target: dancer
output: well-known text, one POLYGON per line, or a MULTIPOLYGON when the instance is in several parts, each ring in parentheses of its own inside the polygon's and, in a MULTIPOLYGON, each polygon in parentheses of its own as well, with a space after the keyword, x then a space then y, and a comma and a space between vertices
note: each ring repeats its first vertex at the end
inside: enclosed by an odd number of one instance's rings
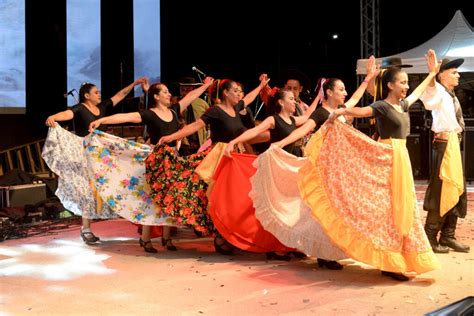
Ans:
POLYGON ((434 50, 429 50, 426 56, 429 74, 419 86, 408 96, 408 76, 401 68, 393 67, 382 72, 380 76, 382 94, 380 100, 367 107, 340 108, 334 111, 328 121, 332 123, 338 115, 348 115, 356 117, 376 117, 379 141, 391 147, 373 146, 371 141, 349 130, 342 128, 340 122, 317 133, 312 141, 312 147, 309 151, 312 166, 301 170, 300 188, 303 198, 334 242, 353 258, 381 269, 383 275, 402 281, 410 279, 401 273, 410 271, 420 273, 435 269, 440 265, 432 251, 423 229, 416 201, 412 171, 406 144, 406 138, 409 133, 409 123, 408 108, 418 99, 439 70, 439 66, 434 50), (341 170, 342 162, 332 162, 327 159, 328 149, 344 157, 351 152, 351 163, 341 170), (363 154, 356 155, 354 149, 363 154), (338 141, 341 145, 335 146, 338 141))
POLYGON ((429 182, 426 192, 423 209, 428 211, 425 224, 425 230, 434 252, 439 253, 448 253, 450 248, 459 252, 469 252, 470 247, 457 241, 455 237, 455 232, 458 218, 465 218, 467 210, 467 199, 466 188, 463 173, 460 149, 460 136, 465 127, 461 106, 454 92, 454 88, 458 86, 460 77, 458 69, 465 59, 443 59, 437 78, 438 83, 434 78, 420 98, 423 102, 425 108, 432 111, 432 130, 434 134, 433 145, 433 165, 429 182), (441 230, 441 235, 438 242, 438 234, 441 230))
MULTIPOLYGON (((225 150, 225 155, 232 158, 231 153, 234 149, 235 145, 253 139, 257 136, 268 131, 270 132, 270 141, 275 142, 280 140, 288 135, 299 126, 303 124, 314 110, 319 101, 320 96, 317 97, 303 116, 294 117, 293 114, 295 112, 296 102, 294 94, 291 90, 275 90, 275 93, 268 98, 268 107, 271 113, 276 113, 266 119, 257 126, 245 132, 233 140, 229 142, 225 150)), ((290 260, 290 255, 279 253, 271 251, 266 254, 268 259, 290 260)), ((288 152, 299 156, 302 152, 291 144, 284 148, 288 152)), ((304 254, 293 252, 296 256, 305 257, 304 254)), ((249 216, 255 216, 254 213, 249 216)))
MULTIPOLYGON (((160 139, 159 144, 170 143, 182 138, 193 133, 206 125, 210 125, 210 136, 213 146, 219 142, 227 143, 245 131, 246 129, 238 112, 242 110, 255 99, 262 88, 267 84, 269 80, 265 74, 260 76, 260 85, 242 98, 241 97, 241 90, 235 81, 229 79, 217 80, 215 84, 211 89, 211 98, 216 103, 195 122, 168 136, 164 136, 160 139)), ((217 251, 223 254, 233 254, 233 248, 221 236, 217 235, 214 241, 214 244, 217 251)))
MULTIPOLYGON (((293 132, 287 137, 278 142, 275 143, 276 146, 282 148, 304 137, 309 133, 313 131, 317 131, 319 128, 340 105, 349 108, 354 107, 362 97, 369 83, 377 74, 377 69, 375 63, 375 57, 371 56, 367 64, 367 73, 365 79, 354 93, 349 100, 345 101, 347 94, 344 83, 340 79, 334 78, 330 78, 324 81, 324 84, 322 84, 323 96, 322 106, 315 110, 310 116, 306 123, 293 132)), ((341 117, 340 120, 346 122, 347 118, 341 117)))
MULTIPOLYGON (((143 89, 147 90, 150 109, 142 112, 136 112, 116 114, 108 117, 103 117, 95 121, 90 123, 89 130, 92 131, 103 124, 116 124, 128 122, 135 123, 145 123, 150 137, 151 143, 156 144, 161 137, 171 134, 179 130, 179 115, 214 82, 213 77, 205 77, 204 84, 188 93, 184 97, 175 104, 170 104, 171 95, 165 85, 161 83, 154 83, 149 88, 146 82, 143 89)), ((158 252, 151 244, 150 237, 150 226, 144 226, 142 230, 142 237, 139 244, 148 252, 158 252)), ((170 237, 170 226, 163 226, 162 245, 169 250, 173 251, 177 250, 170 237)), ((176 147, 177 143, 173 142, 169 145, 176 147)))
MULTIPOLYGON (((101 240, 91 231, 91 219, 102 218, 107 218, 114 216, 109 210, 102 211, 101 201, 97 200, 98 204, 95 208, 90 205, 95 204, 92 191, 83 184, 87 183, 86 160, 83 151, 82 138, 89 133, 88 128, 91 122, 104 116, 107 107, 116 105, 127 96, 134 86, 145 83, 146 78, 142 77, 122 89, 111 98, 102 101, 100 91, 93 83, 84 83, 79 89, 79 99, 80 103, 67 110, 49 116, 46 121, 46 125, 50 127, 48 134, 50 141, 46 142, 43 151, 43 157, 50 168, 56 170, 56 174, 65 176, 67 174, 75 179, 76 183, 72 183, 72 178, 66 179, 60 175, 58 188, 60 192, 58 196, 64 205, 71 205, 71 210, 82 217, 81 237, 86 244, 93 244, 101 240), (62 129, 51 130, 58 126, 55 122, 72 120, 76 137, 67 134, 62 129)), ((106 130, 106 125, 97 127, 101 130, 106 130)))

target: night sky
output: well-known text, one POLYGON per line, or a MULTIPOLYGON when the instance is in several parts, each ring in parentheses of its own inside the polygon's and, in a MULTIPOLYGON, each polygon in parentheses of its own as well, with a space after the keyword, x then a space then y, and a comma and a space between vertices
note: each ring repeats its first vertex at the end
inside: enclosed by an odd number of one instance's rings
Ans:
MULTIPOLYGON (((162 65, 164 82, 170 82, 183 75, 192 75, 191 67, 195 66, 216 78, 230 78, 244 83, 249 91, 258 83, 258 75, 264 71, 269 74, 274 85, 279 83, 279 76, 285 69, 294 68, 301 70, 310 77, 314 85, 319 77, 338 77, 344 81, 350 94, 354 91, 356 82, 355 69, 356 61, 360 56, 360 30, 359 1, 301 1, 297 0, 289 1, 284 5, 275 6, 275 1, 191 1, 162 0, 162 65), (334 32, 340 36, 338 40, 331 39, 334 32)), ((467 10, 467 1, 449 1, 443 4, 425 1, 386 1, 380 0, 380 35, 382 56, 392 55, 420 45, 438 33, 452 18, 459 8, 470 23, 474 25, 474 10, 467 10)))

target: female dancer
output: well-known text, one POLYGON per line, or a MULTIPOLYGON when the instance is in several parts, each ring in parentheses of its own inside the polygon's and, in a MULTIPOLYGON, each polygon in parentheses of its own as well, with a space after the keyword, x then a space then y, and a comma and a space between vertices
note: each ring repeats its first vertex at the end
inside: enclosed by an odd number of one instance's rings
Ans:
MULTIPOLYGON (((140 112, 123 113, 101 118, 95 121, 90 123, 89 130, 91 131, 103 124, 116 124, 128 122, 133 123, 145 123, 149 134, 151 143, 155 145, 162 136, 169 135, 179 130, 180 125, 179 121, 179 117, 183 111, 209 87, 213 83, 214 79, 210 77, 206 77, 202 86, 188 93, 185 97, 174 104, 170 104, 171 95, 167 87, 161 83, 154 83, 148 88, 147 82, 144 87, 148 94, 148 99, 150 103, 150 109, 140 112)), ((152 245, 150 238, 150 226, 144 225, 142 231, 142 236, 139 241, 141 246, 148 252, 158 252, 152 245)), ((170 236, 170 226, 163 226, 163 232, 162 245, 169 250, 175 251, 177 248, 172 243, 170 236)), ((176 142, 173 142, 169 145, 176 148, 176 142)))

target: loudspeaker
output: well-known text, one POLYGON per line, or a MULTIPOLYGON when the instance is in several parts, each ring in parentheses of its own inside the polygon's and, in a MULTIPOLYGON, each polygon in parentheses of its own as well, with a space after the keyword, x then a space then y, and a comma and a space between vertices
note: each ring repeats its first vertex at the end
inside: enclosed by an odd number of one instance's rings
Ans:
POLYGON ((419 178, 423 176, 422 157, 421 134, 410 134, 407 138, 406 145, 409 153, 412 169, 414 179, 415 178, 419 178))
POLYGON ((474 153, 474 126, 466 126, 465 131, 463 137, 463 153, 464 169, 465 177, 467 181, 474 181, 474 159, 473 161, 474 153))
POLYGON ((39 183, 37 184, 31 184, 19 185, 0 187, 0 207, 21 207, 28 204, 33 205, 46 199, 46 185, 43 183, 39 183))

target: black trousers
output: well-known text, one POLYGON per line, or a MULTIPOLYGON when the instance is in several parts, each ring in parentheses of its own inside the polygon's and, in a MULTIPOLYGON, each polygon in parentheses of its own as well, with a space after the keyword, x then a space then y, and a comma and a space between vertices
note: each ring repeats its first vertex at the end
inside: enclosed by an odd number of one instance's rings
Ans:
POLYGON ((464 192, 459 198, 458 203, 442 217, 440 215, 440 204, 442 181, 439 177, 439 173, 444 154, 447 146, 447 142, 434 141, 433 144, 433 164, 431 172, 429 184, 425 196, 423 209, 428 212, 426 220, 425 229, 427 233, 436 234, 441 230, 441 236, 449 238, 454 238, 455 231, 458 217, 464 218, 466 216, 467 208, 467 202, 466 185, 464 185, 464 192))

